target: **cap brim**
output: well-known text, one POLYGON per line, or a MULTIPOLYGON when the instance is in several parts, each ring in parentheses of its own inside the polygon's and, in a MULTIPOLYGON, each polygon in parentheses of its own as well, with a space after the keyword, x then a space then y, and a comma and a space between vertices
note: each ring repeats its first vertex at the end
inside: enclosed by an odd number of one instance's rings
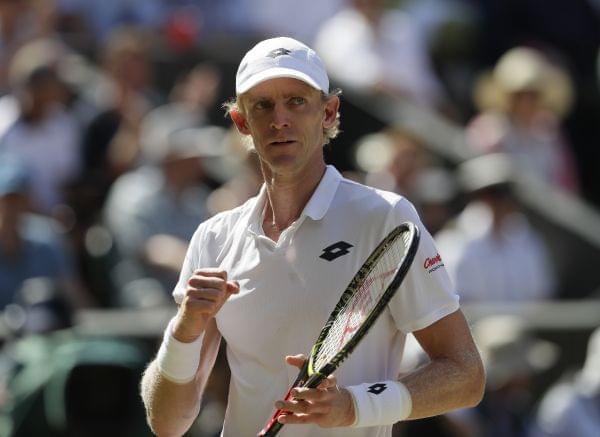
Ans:
POLYGON ((326 92, 308 75, 293 69, 283 68, 271 68, 253 75, 247 80, 236 88, 236 92, 238 95, 246 92, 255 86, 270 79, 281 78, 292 78, 300 80, 306 83, 317 90, 326 92))

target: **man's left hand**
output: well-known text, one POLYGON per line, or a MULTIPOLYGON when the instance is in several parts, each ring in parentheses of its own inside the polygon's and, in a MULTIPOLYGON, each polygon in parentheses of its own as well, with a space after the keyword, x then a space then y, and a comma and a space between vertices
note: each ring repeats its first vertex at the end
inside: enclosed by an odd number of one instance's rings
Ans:
MULTIPOLYGON (((274 406, 287 412, 279 416, 278 421, 284 424, 304 424, 313 423, 325 428, 334 427, 351 426, 355 421, 355 414, 352 396, 348 390, 338 386, 334 374, 322 381, 317 388, 306 388, 298 387, 291 390, 292 397, 288 400, 278 400, 274 406)), ((301 369, 306 359, 303 354, 294 356, 286 356, 286 362, 301 369)))

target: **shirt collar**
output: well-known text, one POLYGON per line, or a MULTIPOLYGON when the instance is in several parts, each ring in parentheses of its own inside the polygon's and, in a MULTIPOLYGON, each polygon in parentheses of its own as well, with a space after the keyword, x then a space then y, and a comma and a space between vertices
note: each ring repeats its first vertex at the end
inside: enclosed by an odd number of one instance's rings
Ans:
POLYGON ((261 187, 257 196, 255 196, 253 205, 251 207, 250 212, 248 218, 248 228, 251 233, 259 235, 263 233, 262 228, 262 220, 264 208, 265 203, 267 199, 267 195, 266 184, 263 183, 261 187))
POLYGON ((322 219, 328 210, 332 202, 338 187, 342 179, 342 175, 333 166, 328 165, 324 174, 316 189, 303 211, 302 214, 307 216, 314 220, 318 220, 322 219))
MULTIPOLYGON (((325 172, 313 194, 306 205, 301 215, 307 216, 314 220, 318 220, 322 219, 328 210, 332 202, 338 187, 342 179, 342 175, 333 166, 328 165, 325 172)), ((266 185, 263 183, 250 211, 248 225, 248 229, 253 233, 258 234, 262 234, 262 219, 264 210, 264 206, 267 199, 267 194, 266 185)))

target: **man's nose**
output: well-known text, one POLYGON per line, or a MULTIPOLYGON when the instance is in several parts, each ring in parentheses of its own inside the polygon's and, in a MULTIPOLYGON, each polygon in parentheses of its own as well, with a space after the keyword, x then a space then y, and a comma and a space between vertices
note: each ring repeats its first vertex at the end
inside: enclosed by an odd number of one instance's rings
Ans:
POLYGON ((282 105, 276 105, 274 107, 273 112, 273 116, 271 126, 274 129, 281 129, 285 128, 290 127, 291 123, 290 115, 289 110, 282 105))

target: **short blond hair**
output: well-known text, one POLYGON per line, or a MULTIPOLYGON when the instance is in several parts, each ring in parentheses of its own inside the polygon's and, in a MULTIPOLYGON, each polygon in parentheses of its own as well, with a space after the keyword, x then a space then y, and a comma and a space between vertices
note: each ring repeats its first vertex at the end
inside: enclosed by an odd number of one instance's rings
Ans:
MULTIPOLYGON (((324 137, 325 141, 323 146, 329 144, 331 140, 337 137, 341 131, 340 126, 341 122, 340 117, 341 117, 339 109, 334 123, 331 127, 323 129, 324 137)), ((231 112, 237 112, 244 114, 243 106, 239 102, 239 95, 223 103, 222 106, 225 111, 225 116, 231 116, 231 112)), ((340 96, 342 92, 338 87, 329 93, 320 92, 323 103, 324 102, 335 96, 340 96)), ((249 149, 253 149, 254 147, 252 139, 250 136, 244 136, 244 142, 249 149)))

